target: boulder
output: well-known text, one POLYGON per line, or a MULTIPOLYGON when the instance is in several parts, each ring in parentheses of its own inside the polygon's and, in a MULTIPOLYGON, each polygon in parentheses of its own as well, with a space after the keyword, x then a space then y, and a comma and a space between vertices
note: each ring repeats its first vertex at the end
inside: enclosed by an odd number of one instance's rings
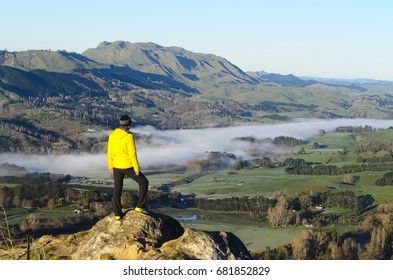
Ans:
POLYGON ((175 259, 177 254, 181 256, 185 259, 214 260, 228 260, 251 259, 251 256, 242 241, 233 234, 229 232, 213 232, 201 231, 187 228, 182 236, 175 240, 169 241, 163 244, 164 245, 160 248, 160 252, 167 253, 170 259, 175 259), (171 256, 171 252, 175 254, 171 256))
POLYGON ((154 213, 150 215, 141 214, 134 211, 128 211, 121 221, 116 220, 113 215, 109 215, 98 222, 90 231, 83 240, 80 241, 77 250, 71 256, 72 259, 82 259, 86 260, 97 259, 139 259, 147 251, 159 247, 165 242, 179 237, 183 234, 184 230, 178 221, 168 216, 154 213))
POLYGON ((152 260, 159 259, 190 259, 213 260, 222 260, 251 259, 251 256, 242 241, 233 234, 226 232, 210 232, 191 229, 184 229, 177 220, 165 215, 154 213, 147 215, 133 211, 129 211, 120 222, 113 215, 109 215, 101 220, 90 230, 84 234, 82 239, 75 246, 73 252, 70 256, 71 259, 82 260, 117 259, 115 260, 138 259, 152 260))

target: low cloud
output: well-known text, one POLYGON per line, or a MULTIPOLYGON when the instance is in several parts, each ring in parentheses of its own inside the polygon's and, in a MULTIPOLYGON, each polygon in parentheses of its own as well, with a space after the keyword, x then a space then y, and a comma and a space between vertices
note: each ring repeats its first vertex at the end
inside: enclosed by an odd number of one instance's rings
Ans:
MULTIPOLYGON (((249 149, 256 149, 260 152, 280 152, 280 147, 269 144, 254 144, 245 142, 233 141, 236 137, 253 137, 257 139, 272 138, 280 136, 289 136, 302 139, 316 135, 322 130, 329 132, 340 126, 361 126, 368 125, 374 128, 387 128, 393 126, 393 120, 355 119, 338 119, 334 120, 298 120, 294 122, 279 124, 260 124, 221 128, 166 130, 159 130, 149 126, 132 128, 132 131, 146 135, 151 138, 148 144, 140 140, 137 144, 139 162, 143 166, 173 164, 182 165, 193 159, 203 157, 206 151, 219 151, 234 154, 239 157, 247 158, 249 149)), ((0 164, 7 162, 24 167, 29 171, 60 173, 73 175, 100 172, 107 172, 107 163, 106 154, 82 154, 52 155, 26 155, 7 153, 0 155, 0 164)), ((109 133, 104 131, 104 134, 94 135, 100 137, 109 133)))
POLYGON ((12 153, 4 153, 0 155, 0 164, 7 162, 18 166, 25 167, 28 172, 48 172, 62 174, 74 174, 93 173, 97 171, 106 171, 106 155, 102 154, 75 154, 53 155, 36 155, 12 153))
POLYGON ((247 149, 259 149, 261 153, 262 151, 279 153, 281 148, 273 145, 265 144, 255 144, 233 141, 234 138, 251 136, 257 139, 273 138, 280 136, 289 136, 301 139, 313 136, 318 135, 321 129, 327 132, 333 131, 340 126, 352 126, 369 125, 375 128, 387 128, 393 125, 393 120, 351 119, 340 119, 338 120, 299 120, 295 122, 278 124, 257 124, 253 125, 219 128, 167 130, 158 130, 152 127, 139 127, 133 130, 133 131, 147 135, 151 135, 155 138, 159 139, 161 144, 157 147, 140 145, 139 149, 139 158, 140 162, 147 165, 152 164, 158 164, 171 163, 184 164, 188 161, 202 154, 206 151, 220 151, 234 154, 239 157, 248 157, 247 149))

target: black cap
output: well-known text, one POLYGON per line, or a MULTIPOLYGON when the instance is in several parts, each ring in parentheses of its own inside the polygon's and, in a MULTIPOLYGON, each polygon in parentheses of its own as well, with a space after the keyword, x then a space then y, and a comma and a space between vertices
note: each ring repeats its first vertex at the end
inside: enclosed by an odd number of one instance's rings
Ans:
POLYGON ((131 118, 127 115, 122 115, 119 120, 120 126, 125 127, 127 127, 131 125, 131 118))

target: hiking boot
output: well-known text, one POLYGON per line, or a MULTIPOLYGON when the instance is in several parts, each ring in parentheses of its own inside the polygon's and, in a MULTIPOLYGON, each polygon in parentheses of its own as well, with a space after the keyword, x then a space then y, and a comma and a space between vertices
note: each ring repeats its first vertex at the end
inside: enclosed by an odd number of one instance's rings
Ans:
POLYGON ((124 214, 120 214, 122 215, 115 215, 115 219, 120 221, 120 219, 121 221, 124 216, 124 214))
POLYGON ((149 211, 147 209, 143 208, 135 207, 134 210, 139 213, 145 214, 149 214, 149 211))

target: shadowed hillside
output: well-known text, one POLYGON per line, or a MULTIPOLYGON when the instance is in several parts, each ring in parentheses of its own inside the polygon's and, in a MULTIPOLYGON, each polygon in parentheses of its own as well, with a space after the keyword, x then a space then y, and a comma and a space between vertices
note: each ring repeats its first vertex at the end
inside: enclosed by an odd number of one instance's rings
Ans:
POLYGON ((86 50, 83 55, 98 62, 107 64, 126 65, 142 72, 163 75, 176 80, 181 81, 200 90, 204 90, 208 89, 207 84, 230 83, 237 83, 254 84, 259 83, 240 69, 225 59, 211 54, 202 54, 194 53, 178 47, 165 47, 152 43, 132 43, 121 41, 117 41, 112 43, 107 42, 103 42, 96 48, 86 50))

